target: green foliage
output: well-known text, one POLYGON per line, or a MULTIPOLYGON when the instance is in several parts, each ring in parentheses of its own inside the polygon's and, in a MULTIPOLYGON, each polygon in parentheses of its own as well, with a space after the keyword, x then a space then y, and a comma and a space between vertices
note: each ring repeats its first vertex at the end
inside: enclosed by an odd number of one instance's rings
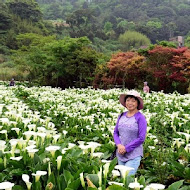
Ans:
POLYGON ((190 47, 190 34, 189 32, 185 40, 185 47, 186 45, 189 49, 190 47))
POLYGON ((162 46, 165 47, 177 48, 176 44, 174 42, 162 41, 157 41, 157 44, 162 46))
POLYGON ((104 25, 104 29, 105 33, 107 33, 111 31, 113 26, 114 25, 110 22, 106 22, 104 25))
POLYGON ((7 29, 8 29, 10 28, 12 23, 11 19, 11 15, 9 13, 7 6, 5 5, 1 2, 0 3, 0 34, 5 33, 7 29))
POLYGON ((123 43, 122 50, 125 51, 130 50, 134 48, 137 49, 141 47, 142 46, 148 46, 150 44, 150 40, 144 35, 138 32, 132 31, 126 31, 125 33, 120 35, 119 37, 119 41, 122 45, 123 43))
POLYGON ((110 57, 110 55, 114 52, 118 52, 121 48, 121 44, 116 40, 103 40, 99 38, 94 38, 93 43, 92 42, 91 47, 99 52, 101 52, 110 57))
POLYGON ((42 14, 38 5, 35 1, 31 0, 33 1, 25 0, 16 0, 18 1, 13 0, 9 0, 7 3, 7 5, 12 13, 18 16, 22 19, 28 19, 32 21, 37 22, 41 19, 42 14))
POLYGON ((162 27, 162 23, 158 21, 148 21, 146 25, 146 26, 154 28, 159 29, 162 27))
POLYGON ((184 180, 179 180, 181 181, 178 181, 169 186, 167 190, 178 190, 182 185, 184 180))
POLYGON ((54 36, 50 36, 44 37, 39 35, 33 34, 24 34, 17 37, 19 50, 14 51, 14 60, 24 69, 29 72, 29 79, 42 85, 49 85, 66 87, 74 85, 79 86, 86 86, 91 84, 93 80, 95 68, 97 63, 98 63, 97 52, 87 47, 90 42, 86 37, 76 39, 66 38, 62 40, 56 40, 54 36))
MULTIPOLYGON (((144 0, 131 2, 130 0, 122 1, 103 1, 95 0, 86 2, 77 0, 75 1, 66 1, 57 0, 53 1, 45 0, 38 0, 43 11, 45 19, 62 19, 66 20, 70 17, 69 14, 74 13, 82 8, 87 10, 94 9, 96 13, 94 16, 98 18, 96 19, 99 24, 91 30, 95 32, 97 26, 101 32, 104 28, 104 24, 109 21, 113 26, 114 35, 118 36, 123 33, 127 30, 135 30, 145 35, 154 43, 158 40, 167 40, 171 37, 178 35, 186 35, 189 31, 189 26, 190 6, 188 1, 179 0, 181 1, 174 0, 170 1, 166 0, 160 1, 154 1, 152 0, 148 1, 144 0)), ((85 29, 85 26, 82 26, 83 30, 85 29)), ((87 29, 85 35, 88 35, 87 29)), ((114 36, 106 36, 111 38, 114 36)))

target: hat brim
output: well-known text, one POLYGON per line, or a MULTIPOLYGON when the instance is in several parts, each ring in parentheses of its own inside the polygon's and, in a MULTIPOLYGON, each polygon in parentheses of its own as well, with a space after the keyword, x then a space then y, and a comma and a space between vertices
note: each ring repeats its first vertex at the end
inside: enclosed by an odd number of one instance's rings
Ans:
POLYGON ((121 104, 125 107, 126 107, 125 97, 128 96, 132 96, 136 97, 139 101, 140 103, 138 107, 136 108, 139 110, 143 109, 144 105, 143 103, 143 99, 141 97, 132 95, 130 94, 121 94, 119 100, 121 104))

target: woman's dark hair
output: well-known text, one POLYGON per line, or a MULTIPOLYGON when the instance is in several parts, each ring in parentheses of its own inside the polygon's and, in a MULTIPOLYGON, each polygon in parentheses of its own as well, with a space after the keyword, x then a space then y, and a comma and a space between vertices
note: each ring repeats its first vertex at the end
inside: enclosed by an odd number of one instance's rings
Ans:
POLYGON ((124 100, 126 103, 126 100, 128 97, 133 98, 136 100, 137 100, 138 105, 137 108, 139 107, 140 103, 139 99, 136 97, 132 95, 127 95, 124 100))

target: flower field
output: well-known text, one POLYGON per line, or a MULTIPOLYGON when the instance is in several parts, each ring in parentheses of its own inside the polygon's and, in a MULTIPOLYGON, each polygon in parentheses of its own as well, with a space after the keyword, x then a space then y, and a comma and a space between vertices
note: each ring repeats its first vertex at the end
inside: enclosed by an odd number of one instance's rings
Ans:
POLYGON ((146 117, 148 124, 148 131, 146 140, 144 144, 144 156, 137 174, 134 178, 126 175, 128 171, 124 170, 116 165, 117 163, 116 159, 109 161, 107 159, 113 151, 115 146, 112 135, 118 115, 124 111, 118 100, 119 95, 127 91, 121 89, 97 90, 91 88, 81 89, 72 88, 64 90, 58 88, 44 87, 34 87, 28 88, 20 85, 15 87, 8 87, 4 85, 0 85, 0 189, 27 190, 46 190, 50 189, 59 190, 80 190, 84 189, 95 190, 95 189, 104 190, 142 189, 149 190, 163 189, 174 190, 189 190, 190 180, 190 95, 181 95, 175 92, 172 94, 165 94, 161 92, 154 92, 147 94, 140 92, 144 100, 145 105, 142 111, 146 117))

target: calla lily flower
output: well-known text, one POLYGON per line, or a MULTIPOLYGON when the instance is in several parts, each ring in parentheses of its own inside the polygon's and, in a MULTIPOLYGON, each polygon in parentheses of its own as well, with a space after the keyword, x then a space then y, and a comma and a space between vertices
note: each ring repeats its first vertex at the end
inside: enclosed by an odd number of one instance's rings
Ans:
POLYGON ((109 169, 110 163, 106 163, 104 166, 104 171, 103 172, 105 180, 107 177, 107 176, 109 169))
POLYGON ((112 172, 113 178, 118 177, 120 176, 120 172, 117 170, 112 170, 112 172))
POLYGON ((81 144, 80 146, 79 144, 79 149, 80 147, 83 151, 83 155, 84 154, 88 152, 88 148, 90 148, 90 146, 89 145, 85 145, 81 144))
POLYGON ((86 143, 83 141, 78 141, 79 146, 80 145, 84 145, 86 143))
POLYGON ((121 165, 116 165, 115 168, 116 169, 120 170, 121 174, 121 175, 123 178, 123 182, 125 185, 125 180, 127 175, 128 175, 131 170, 134 170, 134 168, 121 165))
POLYGON ((28 142, 31 137, 32 136, 36 134, 34 131, 27 131, 23 133, 26 137, 26 139, 28 142))
POLYGON ((161 184, 153 183, 149 185, 143 190, 160 190, 165 189, 165 185, 161 184))
POLYGON ((5 124, 9 123, 9 119, 7 118, 0 118, 0 121, 4 124, 5 124))
POLYGON ((131 170, 134 170, 134 168, 121 165, 117 165, 116 164, 115 169, 121 170, 120 171, 122 175, 122 177, 126 177, 131 170))
POLYGON ((187 144, 185 147, 185 151, 188 153, 190 153, 190 144, 187 144))
POLYGON ((55 155, 55 152, 61 148, 60 146, 48 146, 50 147, 46 147, 45 150, 51 152, 52 157, 56 156, 55 155))
POLYGON ((19 133, 20 129, 18 128, 12 128, 10 129, 16 131, 17 135, 19 135, 19 133))
POLYGON ((32 183, 29 181, 29 175, 25 174, 22 174, 22 180, 26 183, 27 187, 28 190, 31 190, 32 183))
POLYGON ((34 132, 36 128, 36 124, 31 124, 27 125, 27 126, 30 132, 31 131, 33 130, 34 132))
POLYGON ((28 150, 27 150, 30 157, 33 159, 34 157, 35 152, 38 152, 40 150, 38 149, 30 149, 28 150))
POLYGON ((50 161, 50 158, 44 158, 43 161, 43 163, 46 163, 50 161))
POLYGON ((99 158, 104 154, 101 152, 97 152, 92 154, 94 158, 95 157, 99 157, 99 158))
POLYGON ((57 162, 57 169, 60 170, 62 158, 62 156, 58 156, 56 160, 57 162))
POLYGON ((25 119, 22 119, 22 123, 23 121, 25 128, 27 124, 31 122, 31 119, 27 118, 23 118, 25 119))
POLYGON ((20 156, 18 157, 10 157, 11 160, 19 161, 20 160, 24 157, 20 156))
POLYGON ((62 132, 64 135, 64 139, 65 137, 68 132, 65 130, 63 130, 62 132))
POLYGON ((12 188, 14 185, 14 183, 8 182, 4 182, 0 183, 0 188, 3 189, 8 190, 12 190, 12 188))
POLYGON ((180 135, 184 135, 186 138, 186 143, 188 143, 190 138, 190 134, 182 132, 176 132, 180 135))
POLYGON ((97 175, 98 175, 99 183, 99 187, 102 187, 102 167, 100 167, 100 170, 97 175))
POLYGON ((38 132, 46 132, 46 129, 43 127, 37 127, 38 132))
POLYGON ((26 147, 26 143, 27 141, 21 138, 22 139, 18 139, 18 145, 21 150, 22 146, 23 148, 26 147))
POLYGON ((47 174, 47 171, 37 171, 35 175, 35 173, 32 173, 33 176, 35 176, 35 181, 38 182, 41 176, 42 176, 47 174))
POLYGON ((28 150, 31 150, 37 147, 35 146, 37 145, 31 145, 29 146, 28 146, 24 149, 28 150))
POLYGON ((10 124, 13 124, 15 127, 17 124, 17 122, 13 121, 10 121, 10 124))
POLYGON ((89 142, 87 143, 89 146, 90 149, 91 147, 91 157, 93 157, 94 150, 98 147, 102 145, 96 142, 89 142))
POLYGON ((73 143, 69 143, 68 145, 68 149, 70 149, 74 147, 75 146, 77 145, 73 143))
POLYGON ((114 185, 124 186, 124 184, 122 183, 117 182, 113 181, 109 181, 108 184, 111 185, 116 184, 114 185))
POLYGON ((53 138, 53 142, 56 143, 57 141, 61 136, 60 134, 56 134, 58 135, 54 135, 53 138))
POLYGON ((6 141, 0 140, 0 149, 3 153, 4 151, 4 150, 6 147, 6 141))
POLYGON ((80 179, 82 187, 85 188, 85 183, 83 173, 80 173, 80 179))
POLYGON ((147 147, 151 150, 155 149, 155 146, 149 146, 147 147))
POLYGON ((40 137, 42 140, 42 144, 44 142, 45 138, 47 135, 46 133, 38 132, 35 134, 40 137))
POLYGON ((130 183, 128 187, 131 188, 133 188, 135 190, 140 190, 141 187, 142 189, 143 185, 141 185, 137 182, 137 178, 135 178, 135 182, 134 183, 130 183))

